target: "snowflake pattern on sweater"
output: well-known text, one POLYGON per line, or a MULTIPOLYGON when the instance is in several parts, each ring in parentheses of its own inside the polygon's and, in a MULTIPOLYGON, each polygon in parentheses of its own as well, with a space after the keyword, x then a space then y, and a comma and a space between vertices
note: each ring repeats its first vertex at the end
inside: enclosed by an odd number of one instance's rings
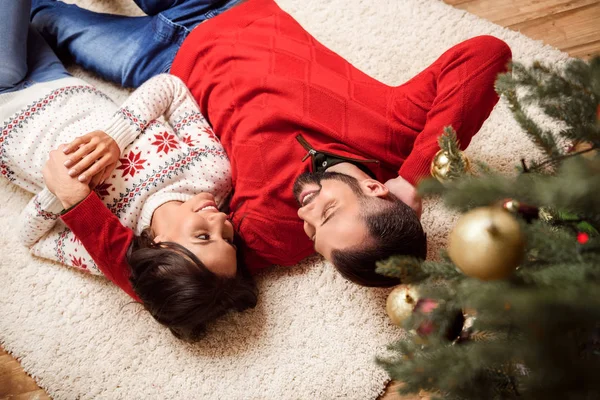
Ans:
POLYGON ((115 139, 121 151, 120 160, 109 179, 94 189, 98 196, 123 224, 138 234, 149 225, 154 209, 169 201, 185 201, 200 192, 212 192, 219 207, 232 189, 229 161, 220 143, 186 87, 178 78, 167 74, 154 77, 134 92, 120 108, 101 92, 79 80, 72 78, 55 81, 57 86, 5 120, 0 131, 0 174, 24 189, 36 194, 22 213, 21 240, 30 247, 34 255, 54 260, 78 269, 96 274, 100 272, 82 244, 58 217, 63 208, 56 198, 43 186, 42 169, 50 151, 62 143, 68 143, 76 137, 100 128, 115 139), (74 80, 81 84, 73 86, 74 80))

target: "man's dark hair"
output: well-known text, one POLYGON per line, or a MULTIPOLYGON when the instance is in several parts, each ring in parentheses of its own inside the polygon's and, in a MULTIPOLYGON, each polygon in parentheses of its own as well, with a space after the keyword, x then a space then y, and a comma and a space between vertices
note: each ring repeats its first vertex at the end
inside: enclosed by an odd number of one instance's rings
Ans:
POLYGON ((127 254, 127 260, 131 268, 130 280, 134 289, 144 306, 157 321, 169 328, 176 337, 191 342, 199 340, 204 333, 207 324, 234 309, 239 312, 255 306, 257 302, 257 289, 252 279, 245 269, 239 256, 236 275, 232 277, 220 276, 209 270, 196 256, 183 246, 173 242, 154 243, 152 230, 148 228, 135 238, 127 254))
POLYGON ((349 248, 333 250, 331 254, 332 262, 338 271, 346 278, 353 282, 363 286, 378 287, 390 287, 400 283, 399 279, 384 276, 375 272, 377 262, 395 255, 404 255, 425 259, 427 252, 426 236, 416 212, 390 192, 385 198, 374 198, 363 195, 357 182, 347 182, 359 197, 361 202, 362 218, 366 225, 369 233, 369 239, 363 244, 349 248))

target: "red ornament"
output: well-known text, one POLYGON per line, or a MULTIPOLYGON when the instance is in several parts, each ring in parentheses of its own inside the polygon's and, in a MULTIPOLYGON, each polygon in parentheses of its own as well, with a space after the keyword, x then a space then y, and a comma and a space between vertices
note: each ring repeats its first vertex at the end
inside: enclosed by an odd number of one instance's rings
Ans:
POLYGON ((582 245, 586 244, 589 240, 589 234, 583 232, 579 232, 581 233, 578 233, 577 238, 578 243, 582 244, 582 245))
MULTIPOLYGON (((438 307, 438 303, 436 300, 432 299, 425 298, 418 301, 413 311, 422 313, 427 314, 431 313, 434 309, 438 307)), ((417 333, 421 336, 428 336, 433 333, 436 329, 436 325, 431 321, 428 320, 421 323, 421 324, 417 329, 417 333)))

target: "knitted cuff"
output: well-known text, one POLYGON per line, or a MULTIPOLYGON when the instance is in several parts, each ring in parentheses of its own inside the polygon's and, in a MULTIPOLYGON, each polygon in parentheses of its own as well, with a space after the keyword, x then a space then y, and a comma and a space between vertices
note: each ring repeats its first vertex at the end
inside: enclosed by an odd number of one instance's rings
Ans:
POLYGON ((111 120, 107 128, 103 131, 113 138, 117 144, 121 152, 136 138, 141 131, 140 125, 131 120, 120 111, 118 111, 111 120))
POLYGON ((46 188, 44 188, 41 192, 37 194, 36 199, 36 208, 39 207, 39 211, 43 211, 48 213, 57 214, 61 212, 64 208, 62 204, 57 197, 46 188))

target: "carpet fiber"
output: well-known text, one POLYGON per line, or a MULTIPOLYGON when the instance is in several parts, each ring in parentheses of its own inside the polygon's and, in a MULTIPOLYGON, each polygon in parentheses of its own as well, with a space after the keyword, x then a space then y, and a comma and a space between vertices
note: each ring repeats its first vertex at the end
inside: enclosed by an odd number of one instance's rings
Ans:
MULTIPOLYGON (((233 315, 217 324, 202 343, 191 345, 181 343, 120 291, 102 278, 86 276, 62 266, 34 258, 14 239, 19 213, 30 196, 12 187, 3 180, 0 184, 0 244, 3 254, 0 264, 0 341, 54 399, 283 399, 374 399, 382 390, 387 380, 386 374, 373 363, 374 357, 384 351, 386 344, 401 336, 401 331, 389 324, 384 309, 386 290, 361 288, 347 283, 336 274, 331 266, 314 257, 293 268, 275 268, 259 276, 260 302, 255 310, 239 315, 233 315)), ((554 62, 564 61, 566 56, 554 49, 450 7, 436 0, 278 0, 279 4, 320 41, 345 57, 362 70, 388 84, 401 84, 432 62, 450 46, 476 35, 491 34, 503 39, 512 47, 515 59, 526 62, 538 59, 554 62)), ((500 170, 511 172, 519 157, 530 155, 532 148, 513 120, 505 104, 501 102, 467 151, 468 156, 483 159, 500 170)), ((445 237, 455 218, 436 202, 426 202, 423 220, 429 236, 432 256, 444 245, 445 237)), ((81 0, 78 4, 95 10, 138 15, 140 11, 130 1, 81 0)), ((119 103, 128 93, 75 68, 75 74, 94 83, 119 103)))

